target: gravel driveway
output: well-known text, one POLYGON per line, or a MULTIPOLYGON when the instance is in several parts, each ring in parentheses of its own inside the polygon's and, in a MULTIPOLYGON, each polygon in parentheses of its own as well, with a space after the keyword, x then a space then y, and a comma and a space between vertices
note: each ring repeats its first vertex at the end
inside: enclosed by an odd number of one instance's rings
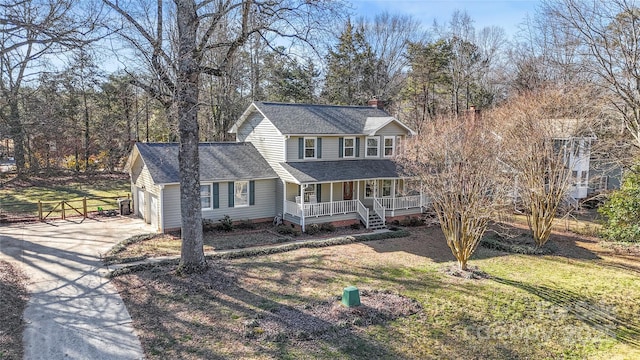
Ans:
POLYGON ((28 289, 31 294, 24 316, 26 327, 23 338, 25 359, 138 359, 143 357, 140 343, 131 325, 131 318, 114 286, 102 276, 106 271, 98 257, 117 242, 132 235, 152 232, 151 228, 138 219, 119 217, 118 218, 88 219, 75 221, 58 221, 51 223, 21 224, 0 227, 0 259, 18 263, 30 278, 28 289))

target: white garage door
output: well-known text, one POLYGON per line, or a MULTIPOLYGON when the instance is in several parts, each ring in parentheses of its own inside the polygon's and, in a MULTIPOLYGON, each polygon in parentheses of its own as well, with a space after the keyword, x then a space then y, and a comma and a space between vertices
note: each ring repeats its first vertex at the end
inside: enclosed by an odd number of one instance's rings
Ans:
POLYGON ((145 194, 144 190, 139 189, 137 193, 137 197, 136 212, 139 217, 144 218, 145 202, 145 198, 144 194, 145 194))
POLYGON ((151 195, 150 198, 150 222, 154 229, 158 229, 158 200, 156 196, 151 195))

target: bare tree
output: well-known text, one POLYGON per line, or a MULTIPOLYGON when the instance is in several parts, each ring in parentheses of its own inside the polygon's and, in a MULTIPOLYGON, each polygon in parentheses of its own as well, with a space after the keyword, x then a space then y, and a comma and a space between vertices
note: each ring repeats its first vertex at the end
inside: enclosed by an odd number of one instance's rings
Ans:
POLYGON ((77 14, 78 2, 73 0, 23 0, 19 1, 0 1, 0 90, 3 100, 0 104, 0 118, 7 124, 14 143, 15 159, 19 177, 26 171, 25 145, 27 140, 19 106, 21 90, 29 79, 37 76, 50 55, 57 54, 90 42, 87 34, 94 29, 95 14, 88 9, 82 9, 82 14, 77 14))
POLYGON ((633 137, 635 146, 640 148, 640 77, 640 8, 635 1, 621 0, 598 1, 562 0, 546 0, 542 9, 543 14, 554 20, 555 26, 564 30, 568 37, 573 38, 581 45, 577 50, 585 58, 584 69, 598 79, 601 85, 612 93, 611 103, 618 112, 629 133, 633 137))
POLYGON ((180 271, 189 272, 200 271, 206 267, 203 249, 200 202, 200 178, 198 149, 199 139, 198 113, 201 75, 223 76, 237 51, 246 43, 250 36, 271 33, 287 37, 292 40, 308 40, 314 31, 323 28, 339 15, 333 11, 340 3, 328 1, 285 0, 281 1, 229 0, 212 1, 208 0, 174 0, 172 4, 161 0, 146 2, 137 8, 128 3, 103 0, 122 19, 123 29, 119 33, 135 48, 137 52, 153 69, 153 77, 148 81, 138 78, 136 83, 168 107, 175 105, 179 131, 179 159, 182 229, 182 241, 180 271), (218 63, 205 63, 204 58, 207 53, 219 53, 218 63), (221 28, 230 32, 224 37, 216 36, 221 28), (165 41, 174 38, 173 42, 165 41))
POLYGON ((556 89, 547 89, 543 91, 516 96, 506 103, 487 114, 498 126, 496 132, 502 140, 500 159, 508 166, 504 172, 513 182, 513 195, 521 204, 534 240, 539 248, 549 240, 553 223, 557 217, 566 215, 576 203, 569 195, 573 185, 582 182, 582 175, 573 172, 579 162, 585 161, 591 141, 592 134, 590 124, 597 111, 596 106, 588 106, 581 103, 585 97, 596 98, 598 97, 580 90, 572 92, 556 89))
POLYGON ((491 131, 491 126, 484 120, 476 117, 475 114, 458 118, 437 118, 417 136, 409 140, 399 161, 408 173, 420 179, 422 188, 429 197, 435 211, 448 244, 461 270, 467 270, 468 260, 477 248, 490 220, 503 205, 504 201, 502 181, 498 159, 498 139, 491 131))

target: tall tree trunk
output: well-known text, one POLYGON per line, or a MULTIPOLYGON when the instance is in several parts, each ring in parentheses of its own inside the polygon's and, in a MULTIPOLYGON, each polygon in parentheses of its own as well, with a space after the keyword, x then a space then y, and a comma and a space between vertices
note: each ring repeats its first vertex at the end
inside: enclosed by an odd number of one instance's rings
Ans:
POLYGON ((24 128, 21 122, 17 100, 12 98, 13 99, 8 99, 10 111, 9 118, 9 123, 14 146, 14 155, 18 177, 22 177, 26 172, 25 149, 25 139, 24 128))
POLYGON ((203 246, 202 219, 200 201, 200 184, 198 143, 199 145, 199 131, 197 118, 199 89, 199 65, 195 58, 198 22, 198 18, 194 1, 190 0, 175 0, 177 13, 178 39, 179 44, 178 55, 177 101, 180 139, 179 154, 180 186, 182 229, 181 261, 179 267, 179 271, 188 273, 200 271, 206 268, 203 246))
POLYGON ((89 145, 90 140, 89 123, 90 123, 89 118, 89 112, 87 103, 87 99, 86 90, 83 89, 83 93, 84 115, 84 126, 85 124, 84 138, 85 142, 84 147, 84 152, 85 172, 89 172, 89 152, 90 154, 89 145))

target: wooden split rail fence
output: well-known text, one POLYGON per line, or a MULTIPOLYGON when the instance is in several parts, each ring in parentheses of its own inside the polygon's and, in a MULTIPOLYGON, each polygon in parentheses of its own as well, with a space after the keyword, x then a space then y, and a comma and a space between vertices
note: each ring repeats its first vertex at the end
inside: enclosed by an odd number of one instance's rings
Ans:
MULTIPOLYGON (((37 202, 0 202, 0 223, 5 223, 29 221, 41 221, 57 219, 66 219, 72 217, 80 217, 85 218, 100 215, 113 215, 119 213, 119 199, 131 199, 131 194, 107 197, 87 197, 74 199, 49 201, 41 200, 37 202)), ((130 202, 130 209, 132 205, 130 202)))

